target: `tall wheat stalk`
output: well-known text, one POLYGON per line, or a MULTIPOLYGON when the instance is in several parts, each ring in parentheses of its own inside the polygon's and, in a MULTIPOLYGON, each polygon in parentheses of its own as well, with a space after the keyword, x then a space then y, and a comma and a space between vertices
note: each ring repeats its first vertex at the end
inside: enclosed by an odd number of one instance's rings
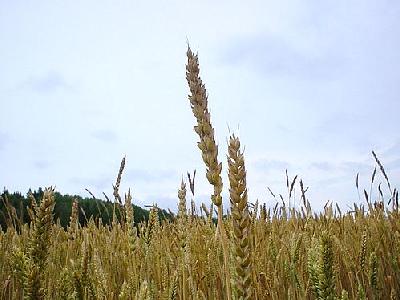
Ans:
POLYGON ((210 114, 208 110, 208 98, 206 89, 199 75, 199 68, 198 55, 195 55, 188 46, 187 54, 186 77, 189 87, 191 93, 188 98, 190 102, 192 111, 197 121, 197 125, 193 127, 200 139, 198 146, 202 153, 202 158, 206 166, 206 176, 209 182, 214 188, 214 192, 211 198, 213 203, 217 206, 218 212, 218 230, 223 248, 224 260, 224 265, 226 289, 228 299, 230 299, 230 274, 228 264, 228 243, 223 221, 223 213, 222 198, 221 194, 223 185, 221 175, 222 167, 222 163, 218 162, 218 147, 215 141, 214 132, 211 122, 210 114))

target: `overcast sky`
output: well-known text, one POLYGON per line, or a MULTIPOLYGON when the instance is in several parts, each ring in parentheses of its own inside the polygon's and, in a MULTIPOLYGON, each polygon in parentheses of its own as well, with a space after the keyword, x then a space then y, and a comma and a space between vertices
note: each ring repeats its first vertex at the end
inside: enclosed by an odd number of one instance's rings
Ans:
MULTIPOLYGON (((140 205, 158 203, 160 207, 176 209, 177 191, 183 174, 196 168, 196 201, 209 202, 210 187, 205 180, 205 168, 196 145, 197 137, 193 129, 195 122, 187 97, 188 91, 185 75, 187 39, 193 50, 199 53, 201 75, 209 94, 209 106, 220 149, 220 159, 224 165, 224 201, 228 201, 228 183, 226 179, 226 142, 231 131, 237 133, 245 147, 245 153, 250 200, 276 204, 266 187, 287 198, 285 172, 287 168, 290 178, 298 174, 309 188, 307 194, 314 208, 320 208, 329 199, 345 207, 358 200, 354 177, 360 172, 360 188, 370 189, 369 181, 375 164, 370 150, 375 150, 383 163, 394 187, 400 184, 400 1, 394 1, 191 1, 0 1, 0 185, 12 191, 27 192, 28 188, 53 185, 62 193, 86 195, 85 187, 100 197, 103 191, 110 196, 122 157, 126 155, 127 162, 120 192, 132 189, 136 203, 140 205)), ((380 175, 376 183, 384 181, 380 175)))

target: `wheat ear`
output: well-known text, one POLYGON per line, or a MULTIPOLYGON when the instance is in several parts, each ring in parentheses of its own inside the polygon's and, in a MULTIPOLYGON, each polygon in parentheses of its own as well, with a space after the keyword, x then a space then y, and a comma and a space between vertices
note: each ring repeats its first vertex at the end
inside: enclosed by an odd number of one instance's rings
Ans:
POLYGON ((186 68, 186 78, 190 89, 191 95, 189 95, 189 99, 193 113, 197 120, 197 124, 194 128, 200 139, 198 146, 202 153, 202 158, 207 168, 206 176, 210 184, 214 185, 214 193, 212 196, 212 200, 215 205, 220 206, 222 205, 222 199, 221 194, 223 185, 221 176, 222 164, 218 162, 218 148, 215 141, 214 134, 214 129, 211 123, 210 114, 208 110, 208 96, 204 85, 199 75, 199 69, 198 56, 194 54, 188 46, 187 55, 188 60, 186 68))
POLYGON ((187 192, 185 183, 182 178, 180 190, 179 188, 178 193, 178 197, 179 201, 178 208, 178 217, 181 218, 185 218, 187 217, 186 202, 186 192, 187 192))
POLYGON ((43 198, 39 206, 35 206, 35 215, 33 221, 33 232, 30 238, 29 258, 32 262, 32 266, 28 278, 28 298, 33 299, 41 299, 44 297, 45 293, 43 281, 43 271, 46 265, 50 242, 51 228, 53 224, 53 211, 55 204, 54 194, 54 189, 50 187, 44 190, 43 198))
POLYGON ((70 221, 69 225, 68 230, 69 233, 71 238, 76 238, 77 233, 79 228, 79 204, 77 200, 75 198, 72 204, 71 211, 70 221))

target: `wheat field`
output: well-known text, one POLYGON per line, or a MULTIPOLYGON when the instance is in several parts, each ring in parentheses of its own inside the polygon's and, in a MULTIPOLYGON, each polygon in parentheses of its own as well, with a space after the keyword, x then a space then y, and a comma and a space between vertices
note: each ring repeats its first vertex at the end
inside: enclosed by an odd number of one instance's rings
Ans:
POLYGON ((159 220, 158 207, 151 208, 148 222, 135 223, 130 190, 121 197, 119 189, 125 163, 123 158, 114 189, 115 209, 122 213, 122 219, 114 218, 112 224, 103 224, 101 219, 90 219, 86 227, 78 223, 79 203, 73 202, 69 226, 66 230, 53 218, 54 188, 46 188, 42 199, 31 199, 29 210, 31 222, 0 231, 0 282, 2 299, 227 299, 400 299, 400 219, 397 189, 392 187, 383 166, 373 151, 377 165, 372 178, 381 171, 391 192, 389 199, 381 197, 374 199, 364 190, 365 204, 355 204, 351 211, 342 212, 338 206, 327 204, 322 212, 313 212, 302 181, 287 181, 289 200, 271 207, 250 202, 247 193, 245 158, 239 138, 233 134, 229 137, 226 163, 229 181, 229 207, 224 208, 222 198, 222 168, 208 106, 207 92, 200 76, 198 57, 188 48, 187 54, 186 77, 190 92, 189 101, 196 123, 194 130, 199 139, 198 147, 206 168, 206 176, 213 189, 210 203, 205 203, 198 207, 194 205, 194 182, 189 179, 188 185, 184 180, 177 187, 177 201, 178 213, 170 219, 159 220), (295 185, 301 192, 301 208, 295 208, 288 206, 295 185))

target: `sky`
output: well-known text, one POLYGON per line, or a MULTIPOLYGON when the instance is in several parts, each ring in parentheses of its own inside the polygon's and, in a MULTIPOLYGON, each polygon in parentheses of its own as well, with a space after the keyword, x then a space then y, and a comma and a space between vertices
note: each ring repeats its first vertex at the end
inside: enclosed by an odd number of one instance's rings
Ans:
MULTIPOLYGON (((360 201, 355 185, 356 173, 360 174, 360 189, 370 191, 370 182, 375 163, 371 151, 375 151, 383 164, 393 187, 400 184, 400 137, 399 133, 400 91, 400 2, 386 0, 340 1, 98 1, 0 1, 0 187, 25 193, 31 188, 54 186, 62 193, 89 196, 86 187, 101 199, 103 191, 110 197, 122 157, 127 156, 120 190, 122 194, 131 189, 135 203, 142 206, 157 203, 159 207, 177 210, 177 191, 182 177, 196 168, 195 203, 210 203, 211 188, 205 178, 205 169, 197 144, 198 138, 193 130, 195 120, 190 108, 185 71, 187 43, 199 56, 201 76, 209 95, 209 107, 219 149, 219 159, 223 162, 224 202, 229 203, 226 156, 228 136, 233 132, 239 136, 244 149, 250 203, 257 201, 273 206, 276 202, 266 187, 287 199, 286 168, 291 181, 297 174, 308 188, 307 196, 313 208, 320 209, 329 200, 345 209, 360 201)), ((377 197, 376 187, 381 181, 385 195, 389 192, 379 171, 372 194, 377 197)), ((299 205, 299 188, 296 184, 294 205, 299 205)))

